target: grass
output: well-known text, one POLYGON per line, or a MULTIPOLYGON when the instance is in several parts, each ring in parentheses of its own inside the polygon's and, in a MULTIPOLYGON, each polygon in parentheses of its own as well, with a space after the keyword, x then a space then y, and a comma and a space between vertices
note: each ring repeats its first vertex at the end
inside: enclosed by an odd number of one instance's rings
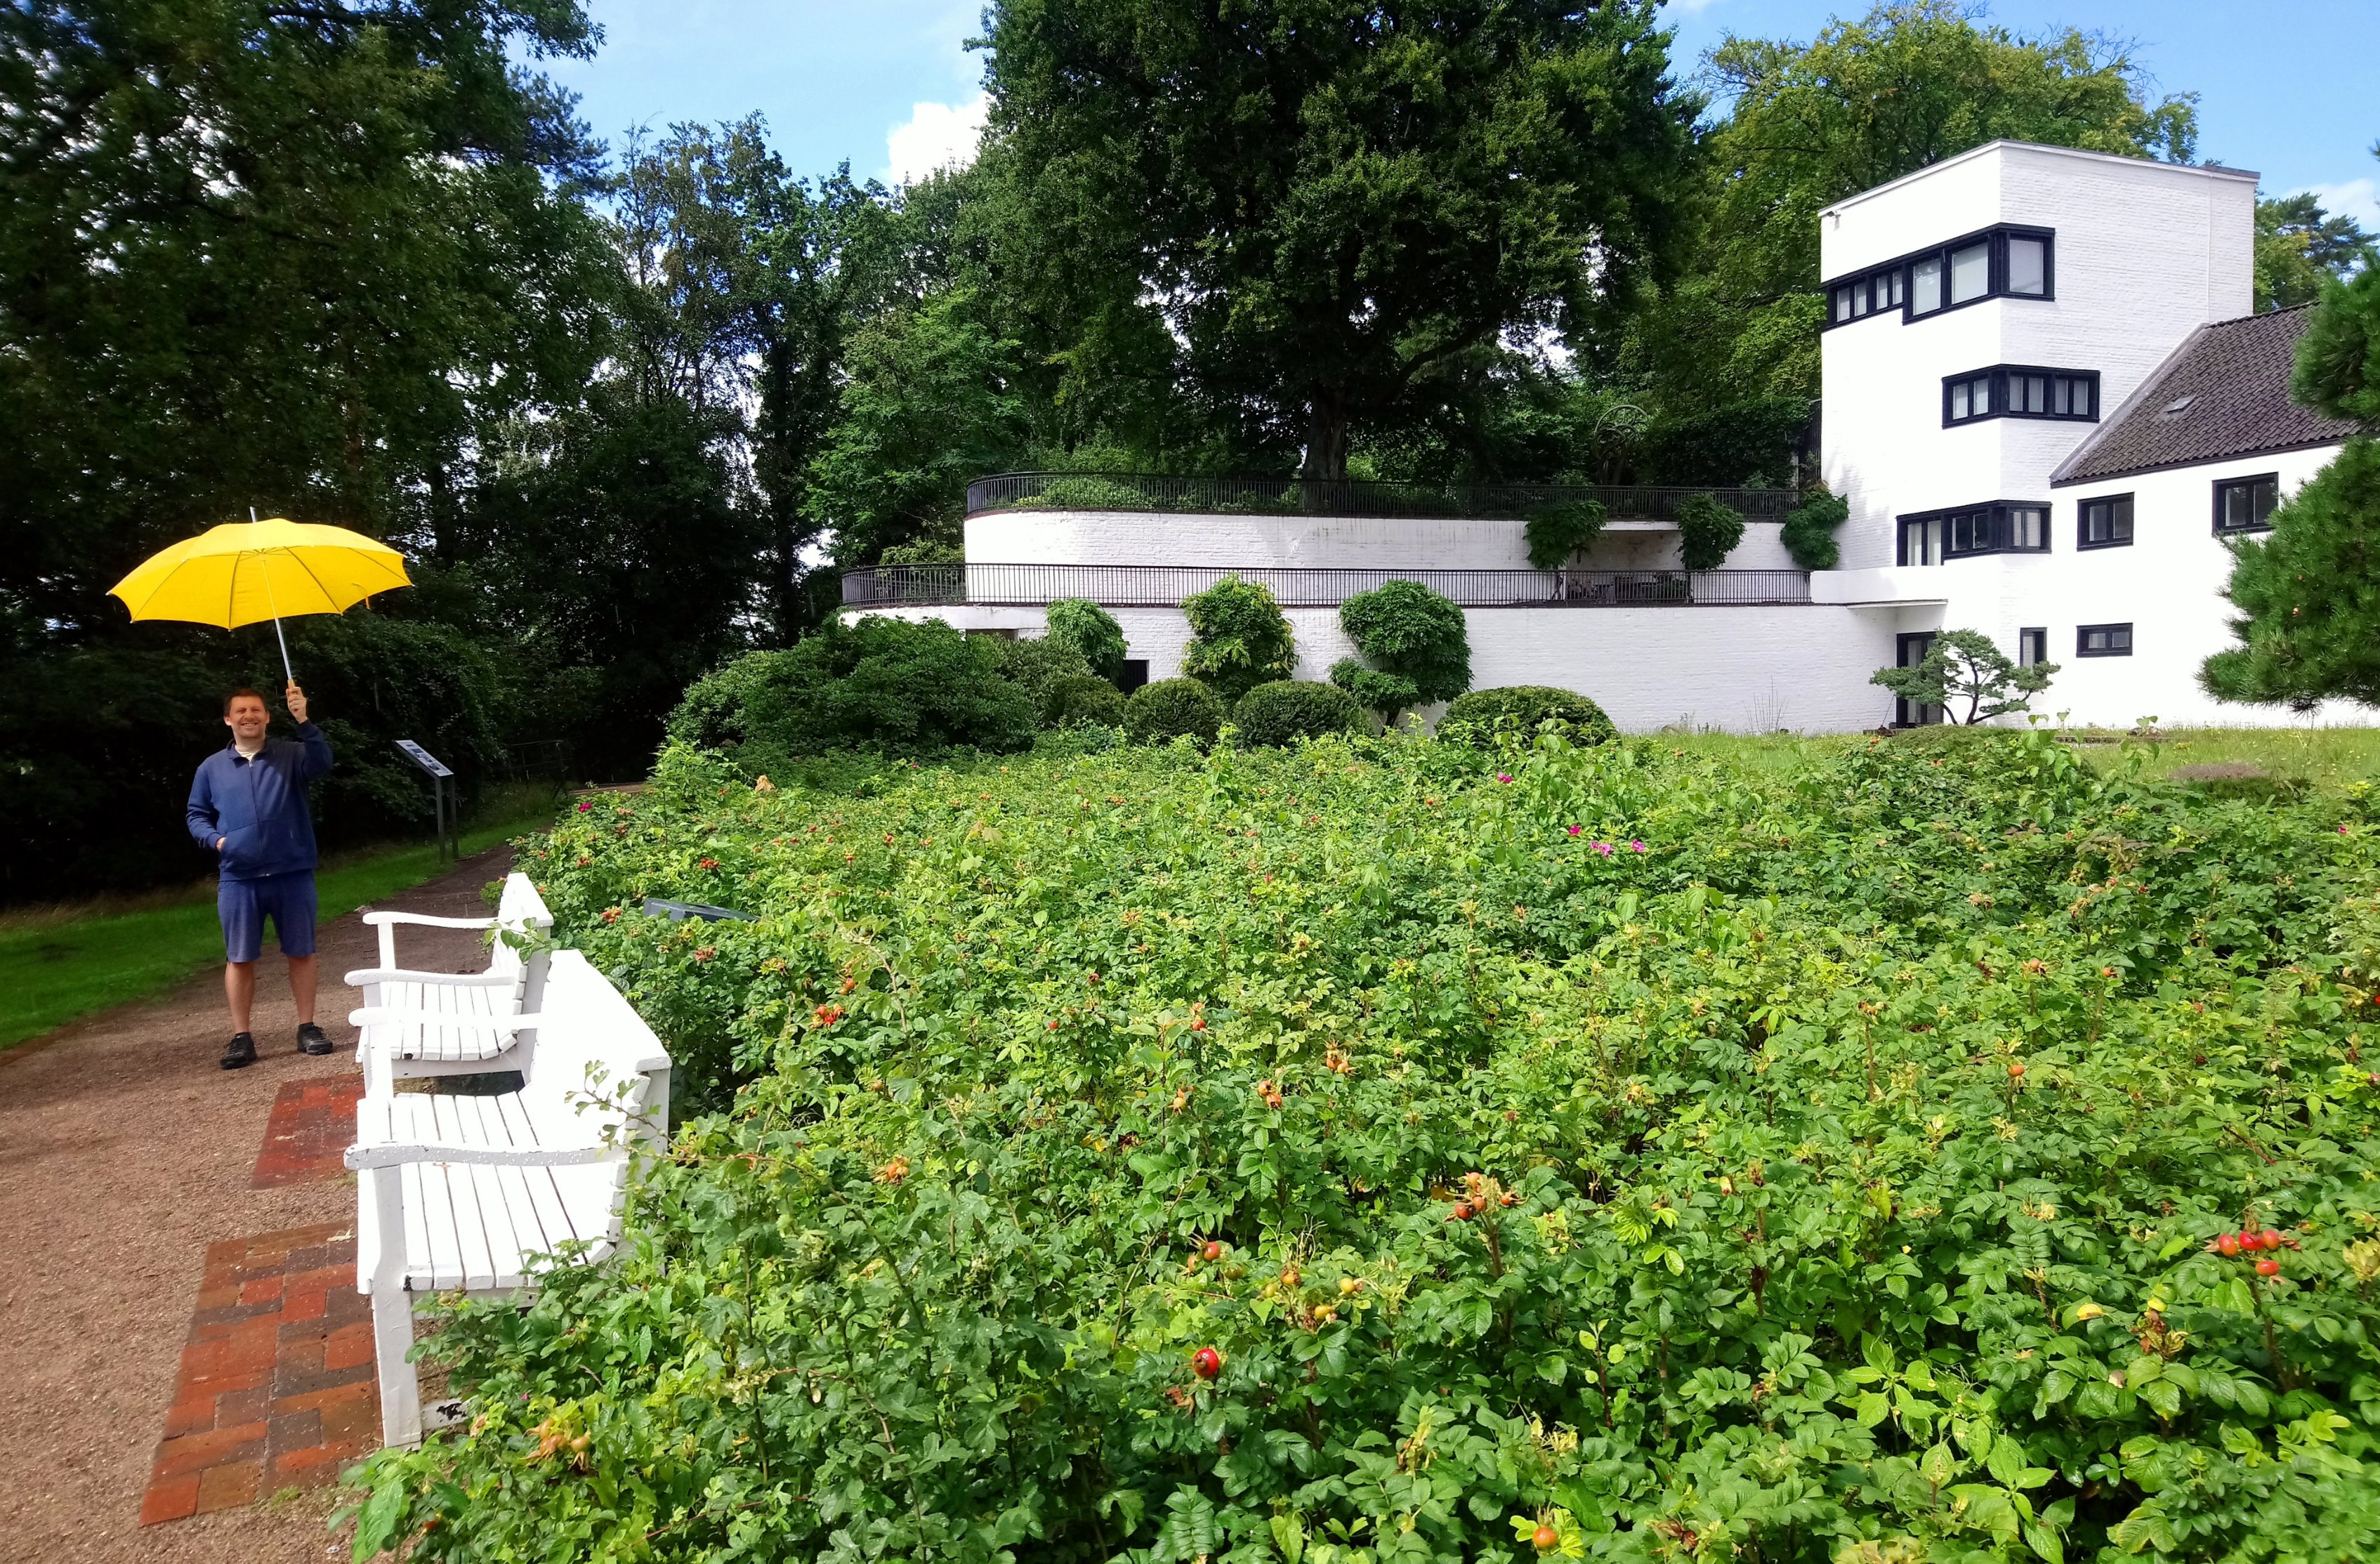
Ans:
MULTIPOLYGON (((198 886, 100 908, 61 909, 13 915, 0 925, 0 1051, 101 1009, 156 995, 223 959, 212 880, 198 886)), ((436 877, 444 867, 432 844, 363 850, 332 858, 318 874, 319 916, 325 923, 361 905, 436 877)), ((549 821, 552 811, 507 799, 509 806, 462 832, 461 850, 466 857, 549 821)), ((326 988, 337 984, 338 974, 324 977, 326 988)))

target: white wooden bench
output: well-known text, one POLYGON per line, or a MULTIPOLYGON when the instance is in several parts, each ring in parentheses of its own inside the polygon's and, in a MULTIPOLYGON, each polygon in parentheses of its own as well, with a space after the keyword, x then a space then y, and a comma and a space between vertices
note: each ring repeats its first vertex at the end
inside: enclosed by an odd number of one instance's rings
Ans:
POLYGON ((363 1006, 349 1017, 359 1032, 358 1061, 370 1074, 372 1055, 382 1055, 395 1079, 524 1069, 535 1040, 534 1016, 540 1008, 551 951, 545 938, 553 921, 528 876, 516 872, 508 876, 493 918, 449 918, 394 911, 370 911, 363 920, 379 930, 380 965, 347 973, 346 981, 362 991, 363 1006), (398 925, 497 931, 488 968, 480 973, 449 974, 403 968, 398 964, 395 934, 398 925))
MULTIPOLYGON (((518 1092, 486 1097, 395 1091, 385 1070, 369 1074, 346 1165, 358 1173, 358 1286, 371 1298, 384 1441, 394 1446, 419 1442, 424 1419, 410 1353, 416 1303, 440 1291, 506 1296, 534 1289, 538 1270, 556 1261, 601 1262, 616 1248, 631 1158, 666 1146, 671 1061, 654 1035, 608 980, 574 950, 555 953, 547 983, 540 1039, 518 1092)), ((460 1411, 450 1403, 438 1409, 442 1424, 460 1411)))

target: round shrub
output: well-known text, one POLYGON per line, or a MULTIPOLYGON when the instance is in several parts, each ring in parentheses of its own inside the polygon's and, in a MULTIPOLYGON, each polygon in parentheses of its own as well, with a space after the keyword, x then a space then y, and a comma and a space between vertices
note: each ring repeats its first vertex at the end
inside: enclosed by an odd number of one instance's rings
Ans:
POLYGON ((1041 710, 1044 728, 1067 729, 1087 726, 1120 727, 1123 720, 1125 697, 1112 683, 1095 675, 1070 675, 1051 681, 1041 710))
POLYGON ((737 750, 762 769, 781 757, 815 755, 839 749, 916 755, 964 745, 1004 753, 1030 746, 1038 712, 1021 688, 1001 673, 999 643, 969 639, 941 620, 918 622, 872 615, 848 626, 834 619, 791 649, 749 654, 696 682, 670 720, 669 737, 697 746, 737 750))
POLYGON ((1194 737, 1203 746, 1212 745, 1226 714, 1222 704, 1209 685, 1198 679, 1183 677, 1155 682, 1135 691, 1123 704, 1123 726, 1135 744, 1165 744, 1179 736, 1194 737))
POLYGON ((1185 598, 1181 605, 1195 636, 1182 657, 1183 673, 1207 683, 1224 702, 1234 701, 1257 685, 1288 678, 1294 673, 1296 658, 1293 631, 1272 593, 1263 586, 1229 575, 1209 588, 1185 598))
POLYGON ((1351 596, 1341 606, 1341 624, 1372 669, 1402 681, 1413 692, 1403 699, 1391 698, 1403 691, 1378 681, 1357 681, 1354 668, 1343 661, 1332 669, 1332 682, 1376 709, 1390 721, 1406 706, 1450 699, 1468 689, 1471 680, 1466 621, 1463 610, 1449 598, 1418 582, 1394 579, 1375 589, 1351 596))
POLYGON ((1466 693, 1451 703, 1437 730, 1440 738, 1479 748, 1491 747, 1500 734, 1514 736, 1525 744, 1549 721, 1571 744, 1597 745, 1617 738, 1617 729, 1596 702, 1573 692, 1549 686, 1507 686, 1466 693))
POLYGON ((1299 738, 1364 731, 1367 726, 1363 708, 1345 691, 1330 684, 1299 681, 1279 681, 1255 686, 1233 707, 1232 715, 1242 746, 1286 746, 1299 738))
POLYGON ((1548 570, 1560 568, 1577 552, 1592 544, 1603 530, 1608 517, 1605 506, 1595 499, 1577 499, 1542 506, 1528 513, 1524 531, 1527 556, 1533 567, 1548 570))
POLYGON ((1047 611, 1048 639, 1073 646, 1093 673, 1112 682, 1121 677, 1128 650, 1127 641, 1114 618, 1097 603, 1084 599, 1063 599, 1051 602, 1047 611))
POLYGON ((1743 516, 1711 494, 1705 492, 1690 495, 1681 503, 1678 518, 1682 564, 1689 571, 1717 570, 1742 540, 1744 527, 1743 516))
POLYGON ((1788 514, 1781 528, 1780 540, 1797 564, 1804 570, 1831 570, 1840 563, 1840 547, 1835 532, 1848 517, 1848 502, 1843 498, 1822 492, 1812 495, 1788 514))
POLYGON ((1050 637, 1008 640, 990 637, 980 637, 991 649, 994 662, 1002 676, 1022 690, 1030 710, 1045 724, 1050 693, 1060 680, 1091 676, 1093 671, 1072 643, 1050 637))

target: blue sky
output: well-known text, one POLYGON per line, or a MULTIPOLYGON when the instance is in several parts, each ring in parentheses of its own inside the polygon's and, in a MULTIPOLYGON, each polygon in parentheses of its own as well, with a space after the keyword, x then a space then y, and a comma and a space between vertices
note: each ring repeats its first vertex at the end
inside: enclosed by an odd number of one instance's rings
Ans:
MULTIPOLYGON (((582 110, 599 135, 616 144, 630 125, 727 120, 757 110, 767 116, 773 142, 796 171, 823 172, 847 159, 859 177, 919 172, 969 146, 979 117, 980 57, 962 46, 980 23, 977 0, 589 0, 608 42, 592 62, 553 62, 552 75, 583 96, 582 110)), ((2380 167, 2369 152, 2380 133, 2374 61, 2380 60, 2380 2, 2354 0, 1992 0, 1988 18, 2022 32, 2069 24, 2129 41, 2163 91, 2200 93, 2201 157, 2263 172, 2267 194, 2309 188, 2380 230, 2380 167)), ((1866 8, 1820 0, 1674 0, 1670 8, 1682 69, 1727 32, 1804 39, 1835 16, 1866 8)))

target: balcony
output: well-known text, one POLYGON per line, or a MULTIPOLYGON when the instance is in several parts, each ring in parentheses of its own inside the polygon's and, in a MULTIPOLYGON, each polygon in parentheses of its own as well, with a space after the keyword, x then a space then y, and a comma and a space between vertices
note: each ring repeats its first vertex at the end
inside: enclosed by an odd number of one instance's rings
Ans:
POLYGON ((1035 607, 1063 598, 1085 598, 1111 608, 1169 608, 1230 575, 1266 586, 1284 607, 1335 607, 1350 597, 1397 579, 1420 581, 1464 608, 1722 607, 1805 605, 1812 601, 1809 573, 1786 569, 1589 571, 1255 567, 1024 564, 894 564, 848 572, 843 577, 843 603, 848 609, 958 606, 1035 607))
POLYGON ((1780 521, 1797 500, 1792 491, 1681 487, 1513 484, 1440 485, 1375 480, 1121 474, 1014 473, 982 478, 968 485, 967 515, 1039 510, 1166 512, 1171 514, 1520 520, 1549 508, 1586 500, 1600 502, 1611 520, 1674 523, 1679 505, 1690 495, 1708 492, 1752 521, 1780 521))

